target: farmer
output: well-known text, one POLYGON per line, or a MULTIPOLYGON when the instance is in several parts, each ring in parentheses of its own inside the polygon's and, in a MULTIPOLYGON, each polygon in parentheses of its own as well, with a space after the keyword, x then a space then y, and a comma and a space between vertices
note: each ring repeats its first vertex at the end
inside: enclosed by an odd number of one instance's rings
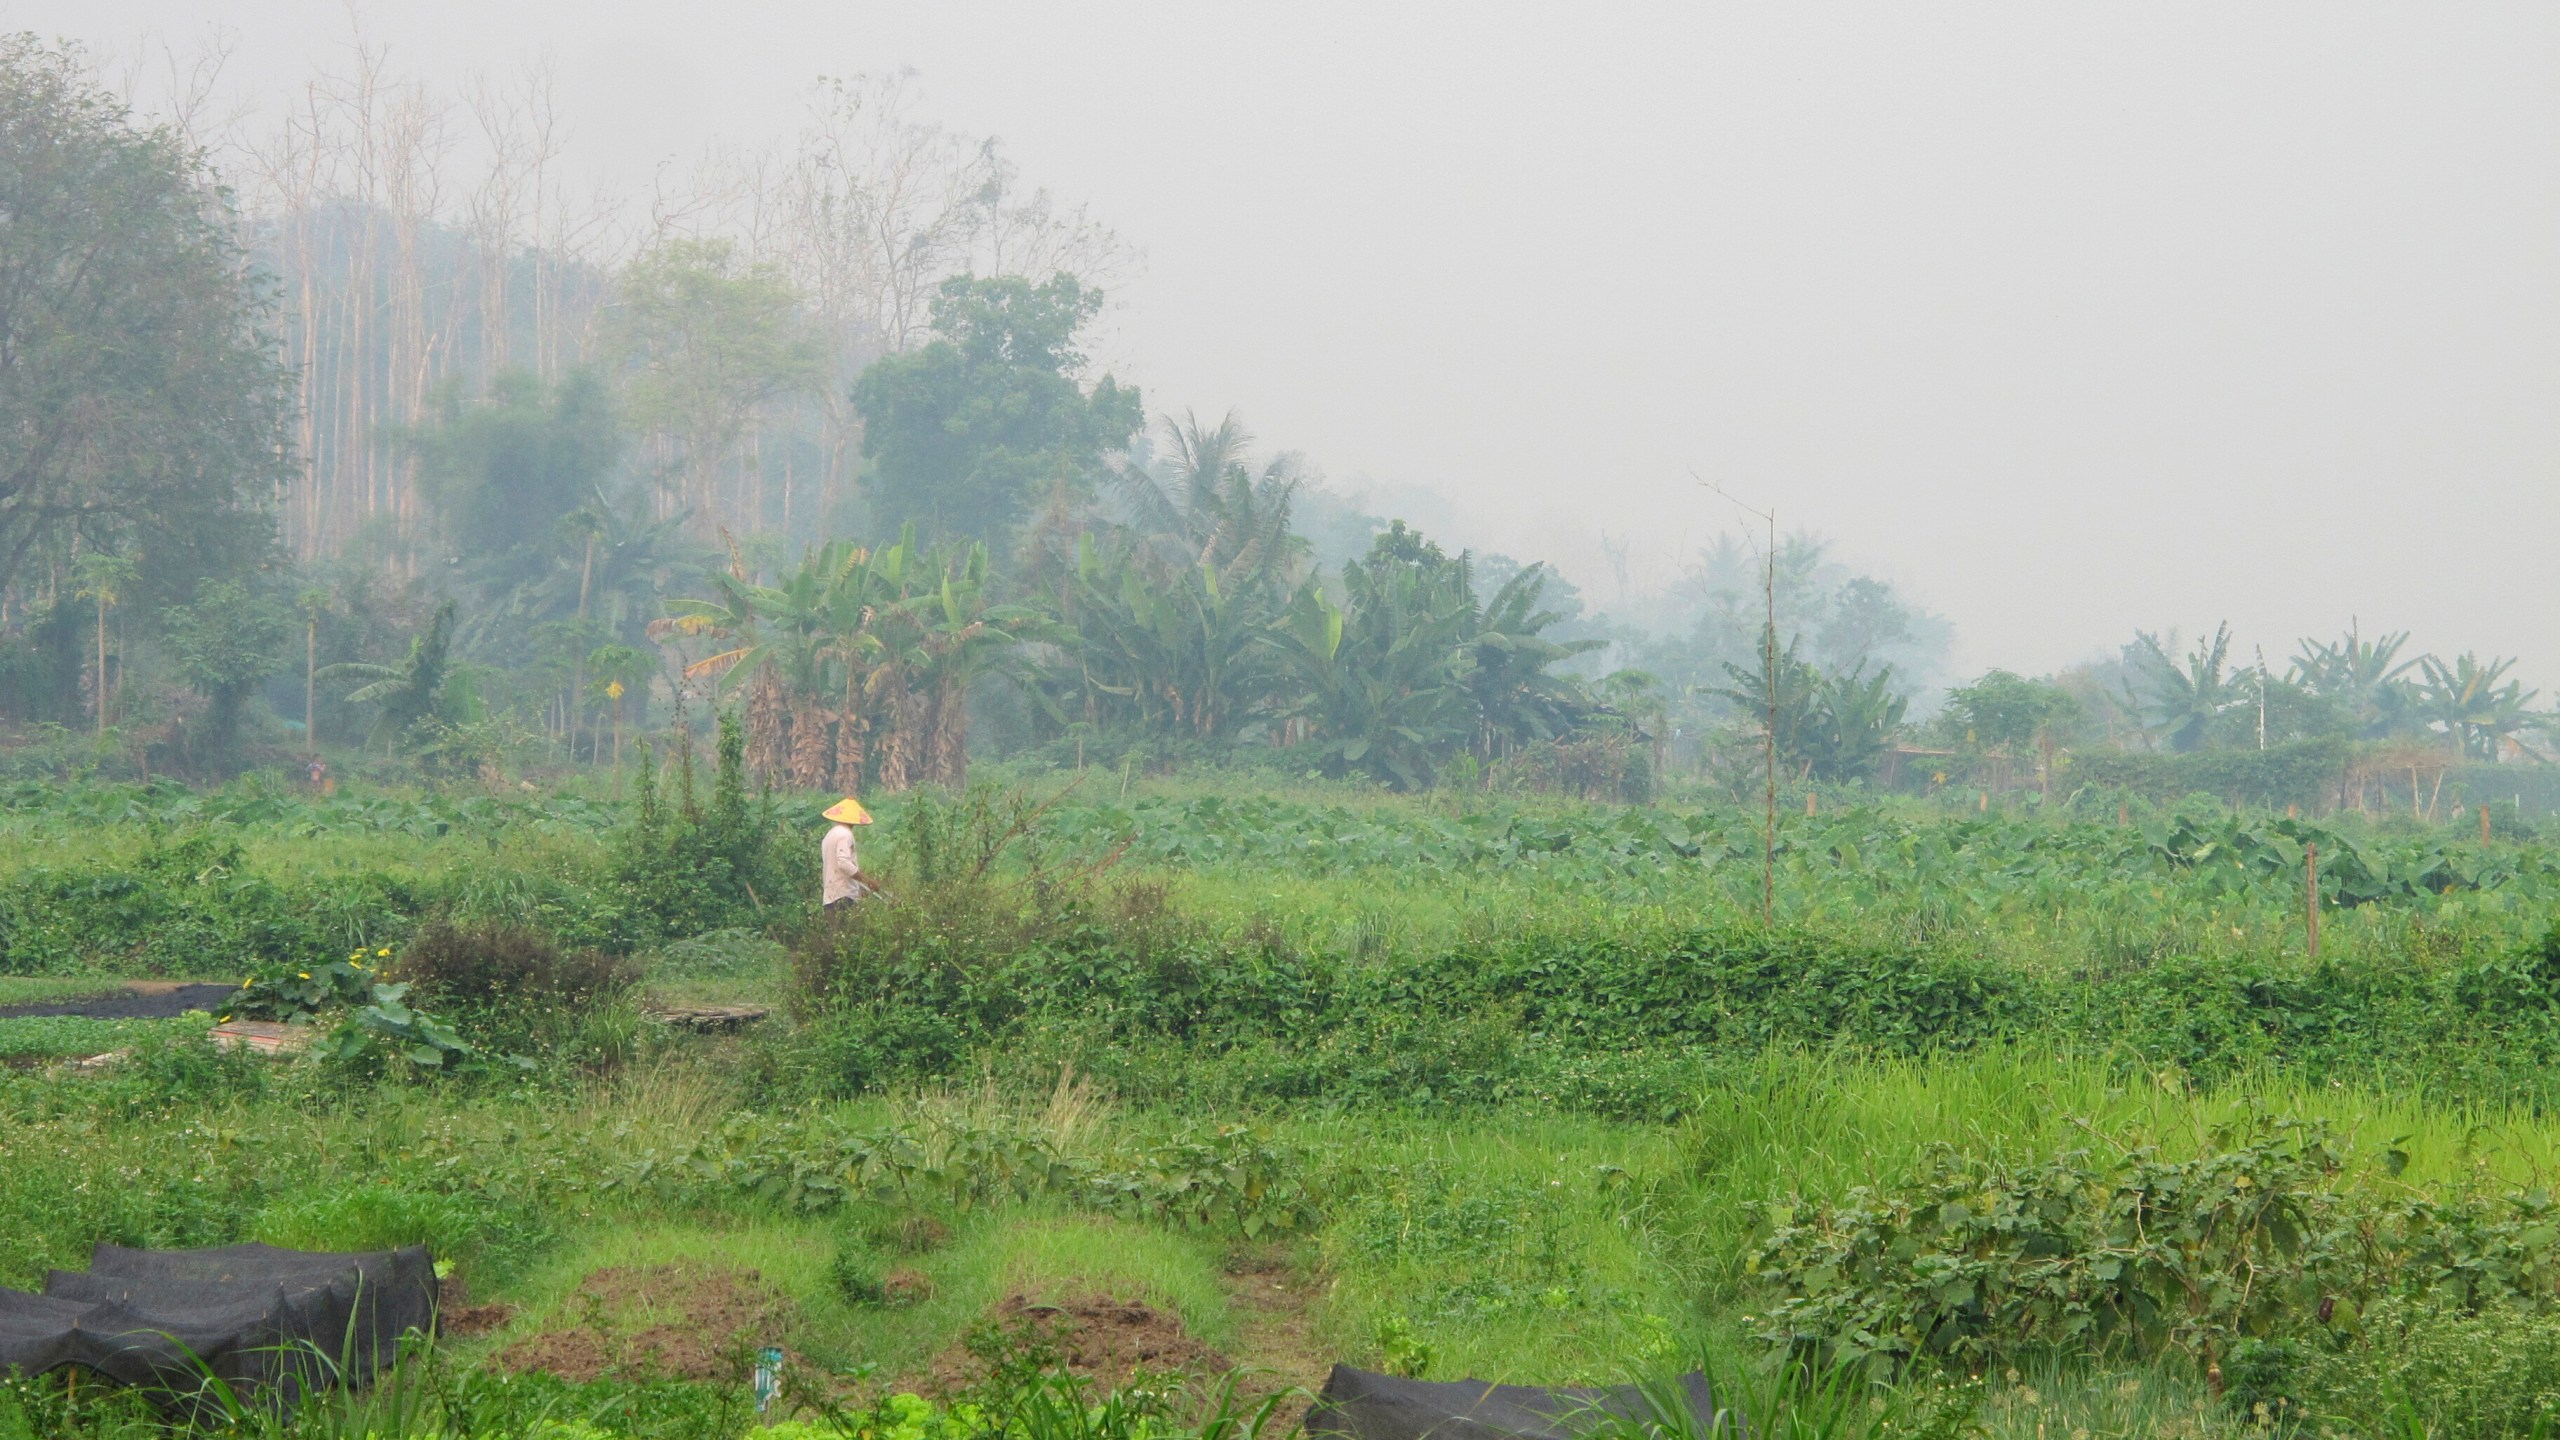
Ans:
POLYGON ((872 817, 855 798, 847 796, 823 812, 823 817, 834 822, 821 842, 821 860, 823 908, 830 913, 851 905, 858 897, 876 888, 859 867, 853 826, 872 824, 872 817))

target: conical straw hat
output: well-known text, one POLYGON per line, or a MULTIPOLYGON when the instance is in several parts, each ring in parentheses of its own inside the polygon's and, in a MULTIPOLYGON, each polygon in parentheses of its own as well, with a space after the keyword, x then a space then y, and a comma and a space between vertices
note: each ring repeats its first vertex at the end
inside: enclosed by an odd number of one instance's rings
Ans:
POLYGON ((855 798, 847 796, 822 812, 824 818, 840 823, 854 825, 867 825, 873 823, 873 817, 855 798))

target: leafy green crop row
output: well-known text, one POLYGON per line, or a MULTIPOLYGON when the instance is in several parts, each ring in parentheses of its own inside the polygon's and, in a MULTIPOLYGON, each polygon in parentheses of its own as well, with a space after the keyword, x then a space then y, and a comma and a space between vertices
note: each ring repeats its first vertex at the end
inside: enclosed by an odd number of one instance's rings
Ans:
POLYGON ((1027 904, 1010 891, 964 903, 920 892, 816 936, 799 959, 814 1018, 798 1061, 804 1082, 833 1093, 968 1071, 983 1062, 1025 1068, 1071 1060, 1106 1073, 1127 1090, 1176 1097, 1209 1085, 1240 1101, 1494 1102, 1540 1093, 1575 1107, 1645 1118, 1683 1110, 1720 1057, 1794 1045, 1907 1055, 2007 1043, 2060 1046, 2210 1078, 2272 1063, 2311 1077, 2391 1078, 2470 1096, 2549 1096, 2560 1051, 2560 943, 2484 947, 2447 957, 2176 954, 2075 968, 2016 965, 1950 939, 1887 941, 1642 912, 1613 917, 1568 910, 1552 921, 1433 947, 1354 957, 1251 923, 1224 925, 1170 912, 1116 914, 1053 896, 1027 904))

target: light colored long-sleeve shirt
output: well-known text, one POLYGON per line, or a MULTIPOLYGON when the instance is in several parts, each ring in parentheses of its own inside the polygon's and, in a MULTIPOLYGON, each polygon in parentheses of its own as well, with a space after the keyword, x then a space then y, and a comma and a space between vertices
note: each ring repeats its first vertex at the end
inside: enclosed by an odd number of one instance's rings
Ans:
POLYGON ((854 834, 850 826, 837 824, 828 831, 822 842, 822 885, 823 903, 832 904, 840 900, 856 898, 862 893, 854 834))

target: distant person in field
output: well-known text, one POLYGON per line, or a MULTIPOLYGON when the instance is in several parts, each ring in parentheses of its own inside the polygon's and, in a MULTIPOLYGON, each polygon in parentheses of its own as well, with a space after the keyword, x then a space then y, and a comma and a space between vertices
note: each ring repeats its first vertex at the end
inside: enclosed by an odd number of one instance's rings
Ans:
POLYGON ((833 913, 851 905, 857 898, 876 889, 870 877, 860 870, 853 826, 872 824, 872 817, 855 798, 847 796, 823 812, 823 817, 834 822, 822 841, 821 856, 823 909, 833 913))

